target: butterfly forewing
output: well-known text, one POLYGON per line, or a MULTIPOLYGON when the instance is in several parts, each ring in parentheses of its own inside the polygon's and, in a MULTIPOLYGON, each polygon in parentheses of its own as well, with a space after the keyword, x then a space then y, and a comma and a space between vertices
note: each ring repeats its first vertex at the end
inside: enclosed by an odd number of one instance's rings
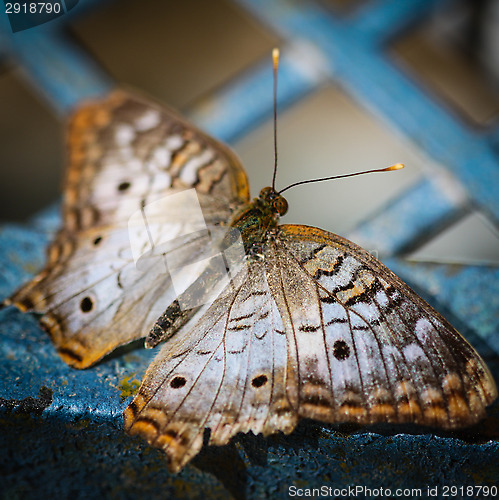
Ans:
MULTIPOLYGON (((295 260, 314 283, 316 288, 315 301, 321 304, 320 328, 314 332, 316 324, 310 326, 305 306, 303 320, 294 325, 294 335, 300 335, 300 328, 309 334, 309 342, 325 343, 330 374, 322 376, 323 382, 331 382, 332 412, 327 421, 355 421, 363 423, 388 422, 409 422, 446 428, 457 428, 475 423, 485 415, 485 407, 493 402, 497 395, 495 384, 486 366, 478 355, 453 327, 406 285, 376 259, 356 245, 332 233, 302 226, 281 226, 279 240, 289 261, 295 260)), ((294 292, 283 282, 282 287, 284 294, 294 292)), ((320 418, 322 408, 319 403, 315 418, 320 418)), ((308 354, 306 348, 303 357, 298 350, 298 362, 308 354)))
POLYGON ((248 262, 249 272, 231 295, 215 302, 196 323, 183 329, 175 343, 165 345, 146 375, 139 394, 125 412, 125 425, 130 434, 138 433, 166 452, 172 470, 179 470, 201 447, 204 428, 211 428, 210 444, 225 444, 236 432, 272 433, 280 431, 291 432, 299 418, 312 418, 327 422, 376 423, 380 422, 409 423, 455 428, 475 423, 485 415, 485 407, 495 399, 497 392, 492 378, 482 360, 459 334, 435 311, 370 254, 337 235, 306 226, 281 226, 270 237, 261 257, 248 262), (197 341, 183 349, 178 347, 193 337, 197 341))
POLYGON ((181 245, 183 254, 173 265, 183 267, 199 259, 208 243, 207 233, 200 233, 190 237, 187 233, 226 222, 233 208, 248 200, 248 188, 245 174, 236 157, 226 148, 200 132, 173 112, 147 99, 122 91, 116 91, 104 99, 87 105, 76 112, 69 125, 69 168, 66 181, 63 213, 64 225, 49 250, 49 263, 42 273, 10 299, 22 309, 43 313, 42 323, 51 335, 63 359, 71 365, 82 368, 90 365, 118 346, 147 334, 157 318, 177 294, 165 267, 169 255, 181 245), (171 203, 163 210, 163 200, 193 187, 198 206, 193 208, 186 202, 171 203), (147 228, 133 248, 134 227, 129 221, 147 221, 147 228), (164 243, 151 252, 151 241, 164 243))

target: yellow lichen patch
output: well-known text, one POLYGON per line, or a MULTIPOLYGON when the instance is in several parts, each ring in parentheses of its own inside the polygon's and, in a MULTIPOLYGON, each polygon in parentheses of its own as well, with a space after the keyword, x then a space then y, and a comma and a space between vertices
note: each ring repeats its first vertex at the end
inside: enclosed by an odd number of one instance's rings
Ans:
POLYGON ((80 430, 91 428, 93 424, 91 420, 87 418, 83 418, 66 424, 68 428, 80 430))
POLYGON ((136 379, 133 374, 126 377, 119 383, 118 388, 121 392, 120 396, 121 402, 124 402, 127 398, 136 394, 140 386, 140 381, 136 379))
POLYGON ((23 266, 22 266, 25 271, 30 274, 35 274, 39 269, 39 265, 32 262, 26 262, 28 263, 24 263, 23 266))

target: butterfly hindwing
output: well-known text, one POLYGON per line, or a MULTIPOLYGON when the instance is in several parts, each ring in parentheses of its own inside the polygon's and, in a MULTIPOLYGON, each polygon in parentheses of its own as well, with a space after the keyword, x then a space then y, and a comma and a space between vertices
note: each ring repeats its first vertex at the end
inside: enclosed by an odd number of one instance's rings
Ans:
POLYGON ((485 415, 485 407, 495 399, 497 392, 492 378, 483 362, 470 346, 443 318, 370 254, 337 235, 306 226, 280 226, 264 248, 263 258, 248 261, 249 271, 232 293, 216 300, 192 325, 188 325, 167 342, 147 372, 139 394, 125 412, 125 426, 129 433, 143 435, 148 441, 166 452, 172 470, 178 470, 200 450, 205 427, 211 429, 210 444, 224 444, 238 432, 270 433, 291 431, 300 418, 311 418, 330 423, 342 422, 371 423, 385 422, 433 425, 451 429, 475 423, 485 415))
POLYGON ((162 448, 168 456, 170 469, 177 472, 202 448, 204 428, 211 428, 210 444, 225 445, 235 433, 251 431, 267 435, 280 430, 289 432, 296 426, 297 416, 288 397, 287 389, 296 391, 296 374, 288 371, 288 354, 286 337, 279 312, 268 287, 264 265, 257 262, 249 266, 249 270, 242 283, 237 284, 233 292, 216 301, 200 318, 177 333, 164 346, 148 370, 138 395, 125 412, 125 428, 131 434, 141 434, 150 444, 162 448))
POLYGON ((169 196, 193 187, 202 212, 201 225, 216 226, 229 218, 232 209, 248 200, 248 188, 245 173, 235 155, 222 145, 197 130, 175 113, 147 99, 119 90, 101 100, 84 106, 75 113, 69 125, 69 167, 66 180, 63 213, 64 225, 50 249, 47 266, 33 281, 18 291, 10 300, 23 310, 43 313, 41 322, 51 335, 62 358, 68 363, 79 368, 87 367, 118 346, 146 335, 157 318, 176 295, 168 274, 162 273, 157 261, 176 252, 176 266, 181 268, 195 261, 202 253, 207 244, 207 234, 185 235, 200 212, 188 204, 177 203, 177 210, 160 210, 159 216, 146 212, 169 196), (138 246, 137 251, 145 250, 139 266, 132 254, 129 231, 130 219, 135 214, 139 221, 147 215, 147 237, 138 246), (152 233, 154 241, 168 242, 156 255, 147 252, 152 233))

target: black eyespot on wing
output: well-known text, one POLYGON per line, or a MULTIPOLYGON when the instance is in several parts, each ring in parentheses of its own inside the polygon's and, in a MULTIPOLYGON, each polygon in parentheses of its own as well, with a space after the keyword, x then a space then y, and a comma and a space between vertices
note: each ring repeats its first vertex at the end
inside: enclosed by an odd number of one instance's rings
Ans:
POLYGON ((102 240, 102 236, 99 236, 94 239, 93 243, 96 247, 102 240))
POLYGON ((186 381, 185 377, 180 376, 176 376, 171 380, 170 385, 171 387, 175 389, 183 387, 186 383, 186 381))
POLYGON ((350 349, 347 343, 343 340, 338 340, 334 343, 333 348, 333 354, 335 358, 341 361, 346 359, 349 357, 350 353, 350 349))
POLYGON ((129 189, 131 185, 130 182, 126 181, 119 184, 117 189, 121 192, 125 191, 129 189))
POLYGON ((90 312, 93 308, 94 304, 92 299, 91 298, 87 296, 82 299, 80 303, 80 307, 81 311, 85 313, 90 312))
POLYGON ((268 380, 266 375, 263 375, 263 374, 253 378, 252 383, 253 387, 258 388, 259 388, 266 384, 268 380))

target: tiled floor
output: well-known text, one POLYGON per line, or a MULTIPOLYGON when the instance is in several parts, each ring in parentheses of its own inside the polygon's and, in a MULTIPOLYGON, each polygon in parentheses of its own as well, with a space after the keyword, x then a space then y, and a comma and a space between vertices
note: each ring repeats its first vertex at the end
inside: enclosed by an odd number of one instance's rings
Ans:
MULTIPOLYGON (((118 3, 108 2, 102 8, 88 13, 72 26, 73 35, 87 47, 118 82, 132 85, 175 107, 185 110, 193 107, 213 90, 260 61, 269 61, 270 48, 279 43, 279 35, 257 21, 229 0, 168 2, 122 0, 118 3)), ((335 86, 327 86, 279 113, 279 187, 299 180, 386 166, 402 161, 408 166, 404 171, 299 187, 289 192, 291 211, 284 221, 316 225, 345 235, 365 216, 391 200, 427 171, 431 162, 414 145, 335 86)), ((63 144, 57 122, 12 72, 7 70, 0 74, 0 220, 8 221, 21 220, 58 198, 63 144)), ((457 55, 431 45, 435 42, 420 27, 395 44, 397 63, 418 76, 422 84, 471 123, 485 125, 498 113, 499 99, 489 87, 485 93, 481 81, 457 55)), ((499 261, 499 241, 496 230, 479 215, 473 213, 456 226, 417 253, 417 257, 468 261, 499 261), (470 230, 474 230, 473 245, 463 245, 470 230)), ((271 122, 266 122, 233 145, 247 168, 254 194, 270 181, 273 159, 271 122)), ((364 2, 335 0, 321 3, 346 14, 364 2)))

